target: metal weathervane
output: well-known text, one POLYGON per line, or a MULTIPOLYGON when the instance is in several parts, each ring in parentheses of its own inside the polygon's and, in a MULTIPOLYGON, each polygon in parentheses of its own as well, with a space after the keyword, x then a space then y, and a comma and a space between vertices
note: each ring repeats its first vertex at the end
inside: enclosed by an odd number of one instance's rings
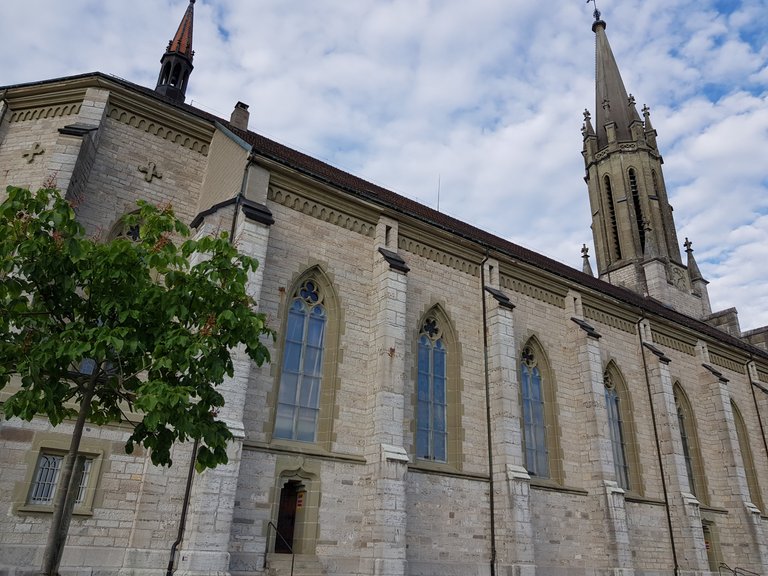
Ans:
POLYGON ((596 0, 586 0, 586 4, 593 3, 595 7, 593 14, 594 17, 596 21, 600 20, 601 14, 601 13, 597 7, 596 0))

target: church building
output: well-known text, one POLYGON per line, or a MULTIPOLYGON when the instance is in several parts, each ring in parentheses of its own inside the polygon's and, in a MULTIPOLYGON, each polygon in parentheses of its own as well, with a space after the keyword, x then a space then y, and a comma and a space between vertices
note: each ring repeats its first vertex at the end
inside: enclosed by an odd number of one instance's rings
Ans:
MULTIPOLYGON (((184 103, 194 70, 192 0, 162 58, 156 87, 151 89, 99 72, 0 88, 0 200, 7 186, 39 188, 50 181, 67 194, 88 234, 115 237, 138 200, 170 205, 198 236, 232 229, 239 249, 261 262, 248 288, 276 332, 271 364, 259 367, 235 350, 235 375, 220 388, 227 402, 220 415, 234 434, 226 464, 187 479, 192 445, 176 445, 171 468, 154 467, 146 451, 125 452, 131 425, 86 428, 80 451, 87 460, 60 572, 66 576, 290 576, 660 576, 768 573, 768 327, 742 334, 735 309, 713 312, 691 242, 678 237, 662 169, 663 136, 625 87, 599 12, 592 25, 596 49, 595 107, 584 112, 582 153, 590 205, 595 254, 594 271, 585 247, 580 271, 399 195, 248 130, 248 105, 238 102, 227 120, 184 103)), ((40 420, 0 420, 0 576, 37 573, 52 513, 53 493, 72 427, 40 420)), ((0 404, 13 392, 13 383, 0 393, 0 404)))

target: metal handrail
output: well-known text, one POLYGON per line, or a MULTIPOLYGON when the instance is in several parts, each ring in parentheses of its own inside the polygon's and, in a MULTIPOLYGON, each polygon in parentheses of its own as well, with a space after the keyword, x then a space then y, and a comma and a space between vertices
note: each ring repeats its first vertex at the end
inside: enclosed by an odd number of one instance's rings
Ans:
POLYGON ((724 568, 730 573, 735 576, 760 576, 760 574, 740 567, 730 568, 725 562, 721 562, 718 567, 718 573, 722 574, 721 570, 724 568))
POLYGON ((267 550, 265 550, 264 561, 264 568, 266 568, 267 562, 267 557, 269 545, 269 527, 273 528, 275 533, 281 540, 291 553, 291 569, 290 576, 293 576, 294 572, 295 554, 291 546, 279 531, 276 525, 271 521, 268 522, 267 539, 267 550))

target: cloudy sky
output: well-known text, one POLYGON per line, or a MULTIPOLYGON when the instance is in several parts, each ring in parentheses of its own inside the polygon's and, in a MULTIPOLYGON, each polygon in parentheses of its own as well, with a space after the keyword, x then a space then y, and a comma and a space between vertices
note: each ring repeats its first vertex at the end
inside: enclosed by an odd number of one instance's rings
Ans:
MULTIPOLYGON (((592 244, 580 129, 585 107, 594 114, 594 36, 591 30, 593 5, 579 0, 198 0, 195 6, 195 66, 186 101, 227 119, 238 99, 250 105, 250 129, 579 269, 581 243, 592 244)), ((597 0, 627 89, 650 108, 664 160, 665 177, 681 239, 691 238, 715 310, 736 306, 744 331, 768 323, 768 0, 597 0)), ((160 60, 189 0, 3 0, 0 10, 0 86, 99 70, 154 88, 160 60)))

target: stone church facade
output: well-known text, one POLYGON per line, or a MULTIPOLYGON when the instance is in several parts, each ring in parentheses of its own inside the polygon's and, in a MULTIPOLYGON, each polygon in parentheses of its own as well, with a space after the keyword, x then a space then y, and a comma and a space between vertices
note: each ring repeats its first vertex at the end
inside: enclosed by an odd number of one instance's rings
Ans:
MULTIPOLYGON (((169 563, 177 574, 456 576, 699 575, 719 572, 721 565, 768 574, 768 329, 741 334, 735 310, 713 313, 689 241, 683 262, 662 172, 661 156, 647 107, 641 117, 625 89, 598 13, 593 27, 597 49, 596 116, 585 113, 583 150, 596 253, 596 277, 586 255, 580 272, 329 166, 248 130, 247 106, 239 102, 227 121, 183 103, 192 59, 193 0, 165 54, 155 91, 98 72, 0 89, 0 198, 8 184, 36 188, 51 182, 67 193, 89 233, 109 237, 139 199, 171 204, 199 235, 232 229, 239 248, 262 263, 249 288, 278 334, 270 365, 259 368, 237 355, 235 376, 222 386, 227 404, 221 414, 234 433, 228 464, 186 480, 191 446, 177 445, 170 470, 153 467, 146 453, 123 451, 130 425, 87 429, 81 449, 89 461, 64 555, 62 574, 147 575, 164 573, 169 563)), ((0 422, 0 574, 25 574, 39 567, 55 487, 57 459, 67 449, 70 424, 52 428, 42 420, 0 422)))

